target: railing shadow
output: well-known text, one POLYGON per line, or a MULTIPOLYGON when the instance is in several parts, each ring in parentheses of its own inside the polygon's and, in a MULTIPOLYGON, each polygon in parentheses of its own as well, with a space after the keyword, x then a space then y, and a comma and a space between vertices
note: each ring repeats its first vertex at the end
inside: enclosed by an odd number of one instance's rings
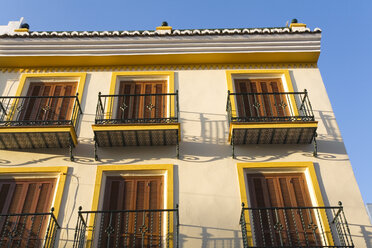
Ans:
POLYGON ((358 247, 362 246, 362 245, 368 248, 372 248, 372 226, 370 225, 363 225, 351 224, 349 223, 350 228, 353 230, 352 233, 352 237, 357 246, 354 247, 358 247), (359 230, 360 235, 357 235, 358 231, 357 233, 358 228, 359 230))
MULTIPOLYGON (((181 111, 180 115, 181 131, 180 154, 180 160, 191 162, 209 162, 227 158, 231 158, 232 150, 231 146, 228 142, 228 136, 229 130, 227 116, 226 114, 205 113, 181 111)), ((149 160, 160 160, 166 158, 172 158, 176 159, 176 148, 173 146, 129 147, 114 147, 100 148, 100 161, 94 161, 94 144, 93 137, 79 137, 79 143, 73 151, 75 158, 74 163, 83 164, 97 164, 134 163, 149 160)), ((258 161, 267 162, 289 157, 296 154, 300 154, 305 158, 309 158, 313 157, 314 144, 294 145, 277 145, 273 144, 263 145, 240 145, 236 146, 236 157, 237 161, 250 162, 258 161)), ((322 116, 319 125, 324 125, 325 129, 322 129, 317 138, 318 148, 318 155, 317 159, 321 160, 344 161, 348 160, 344 144, 337 130, 332 130, 337 127, 332 113, 322 112, 316 110, 315 116, 322 116)), ((12 166, 16 166, 32 164, 39 164, 62 159, 69 161, 67 149, 23 149, 11 151, 25 153, 44 154, 43 158, 27 159, 31 156, 23 156, 25 159, 21 162, 11 161, 9 156, 0 158, 0 165, 12 166)), ((93 123, 92 116, 84 114, 82 121, 83 129, 89 128, 91 123, 93 123)), ((6 150, 0 152, 6 152, 6 150)))
POLYGON ((181 231, 179 239, 180 239, 180 248, 185 247, 190 247, 191 244, 187 244, 188 242, 199 243, 201 248, 238 248, 242 247, 242 240, 240 230, 228 229, 221 228, 200 226, 192 225, 184 225, 180 224, 180 229, 193 229, 192 232, 200 232, 200 235, 194 236, 188 235, 181 231), (226 237, 214 237, 213 232, 225 232, 231 234, 226 237))

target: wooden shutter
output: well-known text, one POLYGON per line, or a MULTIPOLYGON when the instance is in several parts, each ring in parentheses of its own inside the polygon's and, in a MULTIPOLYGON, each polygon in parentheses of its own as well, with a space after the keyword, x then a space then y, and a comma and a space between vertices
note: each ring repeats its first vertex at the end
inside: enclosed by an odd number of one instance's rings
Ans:
POLYGON ((306 237, 310 243, 315 245, 315 239, 320 240, 318 229, 316 235, 306 228, 311 221, 315 223, 314 214, 312 209, 302 210, 278 209, 276 213, 268 208, 275 207, 310 207, 312 206, 304 175, 301 173, 286 174, 282 173, 278 174, 248 174, 248 181, 250 201, 253 208, 261 208, 261 210, 252 210, 255 232, 257 240, 257 245, 261 246, 269 244, 275 246, 279 244, 279 233, 275 230, 274 225, 278 220, 277 217, 287 231, 282 233, 282 238, 287 246, 291 240, 295 245, 298 242, 306 246, 306 237))
MULTIPOLYGON (((106 183, 104 202, 103 210, 136 210, 163 209, 163 180, 161 176, 145 177, 108 177, 106 183)), ((118 238, 120 246, 131 246, 134 242, 140 246, 142 239, 141 234, 138 230, 144 223, 149 229, 145 236, 144 244, 148 245, 150 241, 154 245, 158 245, 161 238, 161 228, 159 228, 163 214, 159 212, 128 212, 120 214, 115 213, 110 216, 108 214, 104 217, 103 222, 104 230, 109 224, 111 218, 111 225, 115 226, 119 230, 110 237, 112 242, 118 238)), ((100 234, 105 248, 109 238, 104 233, 100 234)))
MULTIPOLYGON (((71 116, 73 105, 74 100, 71 98, 32 98, 24 100, 23 104, 23 109, 20 114, 19 120, 65 120, 70 118, 71 116)), ((62 83, 64 82, 52 83, 35 82, 30 84, 27 94, 27 96, 31 96, 35 97, 40 96, 74 96, 76 92, 76 82, 70 82, 62 83)))
MULTIPOLYGON (((34 98, 29 98, 31 99, 27 99, 20 103, 23 109, 22 110, 20 114, 20 120, 36 120, 37 115, 38 117, 38 112, 40 104, 40 99, 34 98)), ((40 83, 31 83, 28 90, 27 95, 28 96, 36 97, 38 96, 42 96, 44 91, 46 90, 42 84, 40 83)))
POLYGON ((52 196, 52 191, 54 187, 55 179, 44 179, 38 180, 26 179, 22 180, 20 179, 18 180, 0 180, 0 208, 1 214, 16 213, 34 213, 49 212, 52 196))
POLYGON ((166 96, 156 96, 150 94, 162 94, 166 92, 166 81, 120 81, 119 93, 118 102, 118 107, 116 111, 116 118, 124 120, 129 119, 136 120, 140 119, 153 118, 163 118, 166 113, 166 96), (147 94, 144 96, 139 96, 139 95, 147 94), (149 108, 152 104, 153 108, 149 108))
POLYGON ((271 95, 259 94, 262 93, 283 93, 284 91, 282 83, 280 79, 236 79, 235 82, 235 89, 237 93, 258 93, 253 95, 237 95, 237 104, 238 112, 239 116, 256 117, 273 117, 277 116, 281 117, 288 114, 288 104, 285 95, 281 94, 275 95, 271 95))
POLYGON ((131 210, 154 209, 162 209, 162 176, 157 177, 153 177, 108 177, 106 185, 104 205, 104 210, 131 210))
POLYGON ((49 220, 49 216, 40 215, 34 216, 33 213, 49 213, 50 211, 54 188, 55 183, 55 179, 17 179, 15 180, 7 179, 5 180, 0 180, 0 212, 2 215, 11 214, 28 213, 32 215, 19 217, 15 216, 0 219, 0 226, 1 234, 9 233, 13 230, 17 230, 18 234, 15 238, 11 239, 2 236, 2 240, 9 248, 17 245, 21 247, 37 247, 41 246, 47 224, 49 220))

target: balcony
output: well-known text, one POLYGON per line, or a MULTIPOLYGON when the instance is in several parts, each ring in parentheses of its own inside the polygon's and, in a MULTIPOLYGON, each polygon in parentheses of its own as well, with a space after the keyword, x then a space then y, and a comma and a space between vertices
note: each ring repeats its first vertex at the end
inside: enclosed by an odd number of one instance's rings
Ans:
POLYGON ((130 146, 155 146, 176 145, 177 153, 177 158, 179 154, 180 126, 178 119, 178 92, 174 93, 154 94, 135 94, 113 95, 103 95, 99 94, 96 112, 95 125, 92 126, 95 136, 95 157, 98 161, 97 151, 97 147, 130 146))
POLYGON ((60 227, 54 214, 53 215, 53 210, 49 213, 33 213, 11 214, 0 214, 0 225, 1 229, 0 238, 0 247, 27 247, 32 248, 43 247, 50 248, 55 246, 55 241, 57 236, 57 232, 60 227))
POLYGON ((229 137, 229 141, 233 148, 233 158, 234 156, 234 145, 251 144, 310 144, 313 140, 315 146, 314 155, 316 155, 316 138, 317 123, 315 120, 308 94, 306 90, 303 92, 263 93, 232 93, 228 92, 227 104, 226 108, 230 127, 229 137))
POLYGON ((73 160, 72 152, 72 148, 77 145, 76 126, 78 125, 82 111, 81 110, 78 95, 74 96, 19 96, 15 97, 9 96, 0 97, 0 149, 20 149, 43 148, 70 148, 70 159, 73 160))
POLYGON ((150 247, 179 247, 179 220, 178 207, 175 209, 137 210, 87 211, 81 211, 81 206, 79 209, 78 219, 76 227, 73 247, 150 247))
POLYGON ((240 223, 244 248, 251 247, 326 247, 351 248, 354 247, 347 221, 341 203, 336 207, 283 207, 261 208, 245 208, 244 204, 241 212, 240 223))

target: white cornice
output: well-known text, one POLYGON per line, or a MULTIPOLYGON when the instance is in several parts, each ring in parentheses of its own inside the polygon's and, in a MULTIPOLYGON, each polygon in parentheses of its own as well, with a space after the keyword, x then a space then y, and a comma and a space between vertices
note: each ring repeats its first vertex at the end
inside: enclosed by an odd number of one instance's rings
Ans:
POLYGON ((6 57, 11 56, 85 56, 136 55, 169 54, 185 54, 222 53, 249 53, 292 52, 320 52, 321 33, 290 33, 292 34, 227 35, 203 36, 163 36, 119 37, 95 37, 69 38, 65 37, 53 38, 0 38, 0 56, 6 57))

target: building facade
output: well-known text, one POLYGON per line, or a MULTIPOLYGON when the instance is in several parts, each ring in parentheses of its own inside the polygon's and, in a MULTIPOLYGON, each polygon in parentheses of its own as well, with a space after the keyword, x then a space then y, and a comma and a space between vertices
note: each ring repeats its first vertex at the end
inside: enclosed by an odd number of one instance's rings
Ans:
POLYGON ((371 247, 370 224, 317 64, 320 53, 321 29, 311 30, 304 24, 294 22, 289 27, 275 28, 178 30, 165 24, 150 31, 32 32, 21 20, 2 27, 0 39, 0 175, 1 243, 17 247, 130 247, 371 247))

